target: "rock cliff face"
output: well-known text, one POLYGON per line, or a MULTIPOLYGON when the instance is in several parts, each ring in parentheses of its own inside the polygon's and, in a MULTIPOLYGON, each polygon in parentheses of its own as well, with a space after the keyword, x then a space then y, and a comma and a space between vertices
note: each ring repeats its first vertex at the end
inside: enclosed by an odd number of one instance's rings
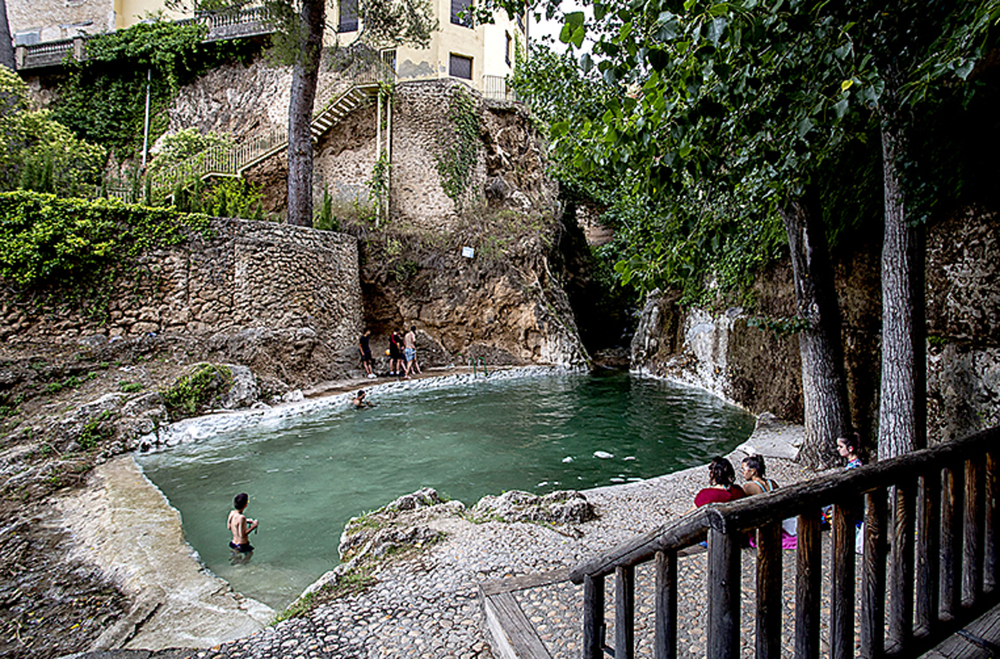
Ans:
MULTIPOLYGON (((561 250, 578 250, 557 218, 556 186, 544 173, 543 145, 524 108, 508 103, 487 101, 459 81, 445 80, 399 83, 393 91, 391 127, 392 166, 389 172, 389 218, 374 222, 370 187, 377 158, 378 114, 374 98, 348 113, 316 143, 313 194, 317 208, 326 192, 332 197, 337 224, 358 238, 364 322, 373 332, 377 358, 390 331, 417 327, 423 365, 458 363, 481 357, 488 363, 581 366, 588 362, 562 282, 565 275, 561 250), (462 248, 472 248, 472 257, 462 256, 462 248)), ((182 92, 171 113, 171 131, 193 125, 204 131, 254 131, 281 124, 288 103, 288 71, 257 64, 222 67, 182 92)), ((264 187, 266 211, 280 213, 285 205, 286 160, 280 153, 248 171, 248 179, 264 187)), ((320 87, 338 84, 336 76, 324 67, 320 87)), ((383 115, 383 130, 389 130, 390 120, 383 115)))
MULTIPOLYGON (((1000 422, 1000 287, 997 283, 997 269, 1000 262, 1000 223, 996 214, 968 210, 927 228, 926 279, 926 304, 928 337, 928 436, 931 443, 953 439, 1000 422)), ((737 307, 718 313, 679 308, 675 298, 657 291, 648 297, 632 346, 632 367, 707 389, 758 414, 769 411, 789 420, 802 420, 801 364, 796 339, 747 326, 750 316, 737 307)), ((877 419, 880 368, 879 339, 881 310, 877 250, 861 249, 836 265, 838 294, 842 312, 845 359, 854 425, 870 437, 877 419)), ((760 307, 753 315, 791 316, 795 310, 790 270, 780 267, 762 277, 755 286, 760 307)))
POLYGON ((525 228, 521 235, 504 235, 493 228, 478 226, 471 222, 457 231, 429 236, 418 231, 380 233, 361 243, 363 264, 361 274, 366 322, 376 335, 387 336, 390 331, 416 326, 421 339, 421 353, 429 357, 428 363, 462 363, 482 357, 489 364, 553 364, 574 367, 585 366, 589 358, 580 340, 570 304, 555 273, 550 270, 549 245, 558 244, 560 224, 551 222, 546 232, 525 228), (463 256, 463 247, 472 246, 472 258, 463 256))

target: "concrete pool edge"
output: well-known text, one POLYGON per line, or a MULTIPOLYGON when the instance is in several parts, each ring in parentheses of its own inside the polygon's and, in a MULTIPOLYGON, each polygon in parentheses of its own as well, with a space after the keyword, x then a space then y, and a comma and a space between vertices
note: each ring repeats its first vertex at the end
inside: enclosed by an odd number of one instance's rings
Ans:
POLYGON ((195 552, 185 540, 180 515, 169 503, 158 488, 144 476, 130 453, 96 467, 84 490, 54 500, 58 519, 54 522, 66 529, 74 540, 66 558, 84 561, 95 565, 133 599, 133 605, 128 614, 101 635, 91 650, 124 648, 157 650, 172 647, 207 647, 252 634, 271 622, 275 613, 269 606, 235 592, 228 583, 210 573, 199 561, 195 552))

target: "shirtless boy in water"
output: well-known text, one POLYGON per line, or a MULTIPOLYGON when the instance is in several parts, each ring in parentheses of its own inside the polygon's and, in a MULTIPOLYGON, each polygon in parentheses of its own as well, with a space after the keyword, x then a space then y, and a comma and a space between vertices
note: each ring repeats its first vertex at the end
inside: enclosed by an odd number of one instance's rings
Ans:
POLYGON ((258 521, 247 518, 243 513, 248 504, 248 494, 244 493, 240 493, 234 499, 234 510, 229 513, 227 524, 227 528, 231 530, 232 534, 232 540, 229 545, 232 549, 241 553, 248 553, 253 551, 253 547, 249 543, 248 534, 258 526, 258 521))

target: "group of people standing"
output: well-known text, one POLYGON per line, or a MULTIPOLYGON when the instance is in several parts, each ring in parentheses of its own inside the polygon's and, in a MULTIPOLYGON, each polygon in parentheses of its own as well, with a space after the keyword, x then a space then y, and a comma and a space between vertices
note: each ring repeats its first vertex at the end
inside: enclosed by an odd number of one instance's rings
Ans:
MULTIPOLYGON (((389 358, 389 376, 409 378, 413 374, 422 374, 416 355, 416 326, 411 326, 410 330, 401 336, 399 332, 395 330, 390 333, 386 354, 389 358)), ((366 377, 373 379, 377 377, 373 369, 373 358, 370 344, 371 330, 366 329, 359 340, 358 348, 361 355, 362 363, 366 373, 366 377)))

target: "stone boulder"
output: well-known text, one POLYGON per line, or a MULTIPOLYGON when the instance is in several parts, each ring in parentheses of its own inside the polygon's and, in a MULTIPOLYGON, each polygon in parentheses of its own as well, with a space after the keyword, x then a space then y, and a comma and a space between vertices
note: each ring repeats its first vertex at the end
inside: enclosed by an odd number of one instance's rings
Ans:
POLYGON ((350 520, 342 533, 338 549, 340 560, 354 564, 366 558, 379 558, 402 547, 421 547, 443 538, 442 532, 428 525, 432 518, 439 515, 452 515, 465 513, 465 505, 458 501, 444 502, 433 488, 423 488, 413 493, 402 496, 391 503, 373 512, 350 520))
POLYGON ((499 519, 505 522, 540 522, 552 524, 569 524, 586 522, 596 517, 592 504, 578 491, 556 491, 542 497, 526 492, 513 490, 498 496, 485 496, 470 510, 472 518, 476 521, 487 521, 499 519))

